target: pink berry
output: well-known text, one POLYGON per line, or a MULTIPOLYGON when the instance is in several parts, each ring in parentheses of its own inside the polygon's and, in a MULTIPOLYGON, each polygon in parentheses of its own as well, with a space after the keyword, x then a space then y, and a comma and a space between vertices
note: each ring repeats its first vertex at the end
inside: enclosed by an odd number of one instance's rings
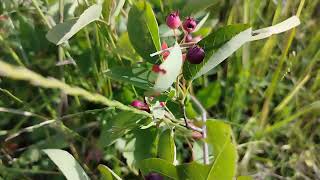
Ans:
POLYGON ((188 17, 183 23, 183 26, 184 30, 188 32, 189 33, 194 31, 197 25, 197 23, 192 17, 188 17))
POLYGON ((149 111, 149 108, 147 104, 143 102, 138 100, 134 100, 131 104, 132 106, 138 109, 142 110, 149 111))
POLYGON ((138 108, 146 105, 145 104, 144 102, 138 100, 134 100, 131 104, 133 107, 137 107, 138 108))
POLYGON ((160 106, 163 107, 167 106, 166 105, 166 103, 164 102, 160 102, 160 106))
POLYGON ((199 46, 197 45, 192 46, 188 51, 187 54, 187 60, 192 64, 200 64, 203 60, 205 56, 205 53, 203 49, 199 46))
POLYGON ((181 24, 180 18, 179 16, 179 12, 177 11, 173 12, 172 12, 167 16, 166 21, 166 22, 169 28, 170 27, 172 29, 177 29, 181 24))

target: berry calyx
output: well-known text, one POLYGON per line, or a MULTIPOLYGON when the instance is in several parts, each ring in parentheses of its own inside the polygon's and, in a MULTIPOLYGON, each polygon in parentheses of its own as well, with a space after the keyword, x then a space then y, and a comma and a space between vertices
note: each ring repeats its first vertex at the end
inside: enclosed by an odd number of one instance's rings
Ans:
POLYGON ((173 11, 175 12, 172 12, 168 15, 166 19, 166 23, 168 26, 169 27, 172 29, 176 29, 181 25, 181 21, 179 16, 179 12, 177 11, 173 11))
POLYGON ((200 64, 203 60, 205 56, 205 54, 204 49, 197 45, 192 46, 188 51, 187 54, 187 60, 192 64, 200 64))
POLYGON ((188 17, 183 23, 183 29, 187 32, 189 33, 194 31, 197 25, 197 22, 192 17, 188 17))
POLYGON ((164 179, 160 174, 156 173, 150 173, 144 177, 145 179, 146 180, 163 180, 164 179))

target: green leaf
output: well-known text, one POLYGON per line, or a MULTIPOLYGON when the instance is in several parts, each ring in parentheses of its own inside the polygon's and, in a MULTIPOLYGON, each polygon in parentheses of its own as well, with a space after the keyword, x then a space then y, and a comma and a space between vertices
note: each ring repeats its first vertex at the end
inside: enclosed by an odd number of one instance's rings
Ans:
POLYGON ((151 159, 146 159, 140 162, 140 169, 144 175, 149 174, 147 173, 155 172, 172 179, 179 179, 178 176, 176 168, 173 164, 165 160, 156 158, 149 158, 151 159))
POLYGON ((135 156, 136 166, 139 167, 140 167, 140 162, 145 159, 157 157, 157 149, 159 134, 158 128, 154 127, 151 127, 147 129, 139 129, 134 132, 134 135, 136 139, 135 143, 134 158, 135 156))
POLYGON ((147 129, 140 129, 135 131, 134 133, 136 140, 135 144, 134 155, 137 167, 138 166, 139 167, 140 160, 141 161, 145 159, 157 157, 157 149, 159 137, 159 132, 158 128, 154 127, 151 127, 147 129))
POLYGON ((186 180, 184 179, 193 180, 212 180, 207 178, 208 174, 210 170, 210 165, 205 165, 194 162, 190 163, 186 163, 181 165, 175 166, 171 163, 165 160, 156 158, 149 158, 151 159, 146 159, 141 162, 140 165, 140 169, 144 175, 145 175, 152 172, 158 173, 168 178, 174 179, 177 180, 186 180))
POLYGON ((207 0, 195 1, 197 0, 188 0, 185 4, 185 6, 183 10, 182 11, 182 15, 186 15, 186 16, 191 14, 194 13, 195 13, 201 10, 204 10, 211 6, 215 5, 219 3, 219 1, 207 0))
POLYGON ((201 29, 201 28, 207 20, 210 14, 211 13, 206 13, 206 15, 204 15, 197 25, 194 31, 192 32, 194 33, 201 29))
POLYGON ((101 174, 103 180, 113 180, 113 177, 118 180, 122 180, 122 178, 121 178, 113 171, 108 167, 104 165, 100 164, 98 165, 98 169, 101 174))
POLYGON ((46 38, 51 42, 57 45, 59 45, 67 41, 74 35, 84 27, 91 23, 92 22, 98 20, 101 14, 102 9, 102 5, 96 4, 91 6, 82 13, 78 19, 73 19, 60 24, 58 24, 55 26, 47 33, 46 38))
POLYGON ((135 62, 142 59, 141 58, 141 57, 137 54, 132 45, 129 39, 128 33, 126 32, 119 37, 118 44, 116 45, 119 47, 115 50, 119 53, 119 55, 132 61, 135 62))
POLYGON ((125 3, 125 0, 117 0, 117 3, 115 8, 113 12, 112 11, 112 15, 111 19, 115 19, 120 13, 120 12, 123 7, 125 3))
POLYGON ((172 37, 176 35, 176 36, 180 36, 182 33, 179 29, 176 29, 175 32, 171 29, 165 24, 161 24, 159 27, 160 36, 163 37, 172 37))
POLYGON ((147 119, 143 116, 131 113, 131 112, 126 111, 122 111, 116 115, 111 118, 103 127, 102 134, 101 132, 100 139, 100 145, 104 147, 107 146, 111 145, 115 140, 121 137, 127 133, 128 132, 144 124, 147 124, 148 119, 147 119))
POLYGON ((194 162, 190 163, 188 163, 176 166, 179 178, 179 179, 184 180, 186 179, 191 180, 210 180, 212 179, 208 179, 208 174, 210 170, 210 165, 205 165, 194 162))
POLYGON ((209 84, 209 86, 201 89, 197 92, 197 97, 205 108, 210 108, 217 104, 221 95, 221 86, 219 82, 216 82, 209 84))
POLYGON ((168 89, 174 82, 180 73, 182 67, 183 61, 182 57, 182 53, 179 45, 176 43, 172 50, 170 50, 170 54, 164 62, 160 65, 160 69, 164 70, 165 72, 166 73, 159 72, 158 75, 157 79, 153 88, 154 91, 158 92, 162 92, 168 89))
POLYGON ((159 138, 158 149, 158 157, 162 159, 166 160, 169 162, 174 163, 176 159, 176 149, 174 139, 174 134, 173 130, 169 129, 167 129, 163 132, 162 132, 159 138))
POLYGON ((111 12, 113 8, 114 4, 113 6, 113 0, 104 0, 102 6, 103 4, 103 8, 102 13, 105 20, 108 24, 110 24, 111 12))
POLYGON ((44 149, 43 151, 47 154, 52 161, 57 165, 60 170, 68 180, 89 180, 89 178, 83 169, 70 153, 69 153, 66 151, 58 149, 44 149))
POLYGON ((208 120, 207 123, 207 133, 208 137, 207 139, 208 143, 212 145, 213 149, 214 161, 208 176, 208 179, 218 179, 231 180, 234 178, 236 171, 237 154, 236 147, 231 140, 231 135, 232 131, 230 126, 220 121, 208 120))
POLYGON ((254 179, 250 176, 239 176, 238 175, 237 180, 252 180, 254 179))
POLYGON ((208 72, 234 53, 238 49, 246 42, 250 41, 251 37, 252 30, 246 25, 238 24, 240 25, 231 25, 223 27, 213 32, 199 42, 199 46, 204 48, 206 54, 205 58, 202 63, 196 65, 194 64, 190 64, 188 60, 184 63, 183 72, 185 79, 189 80, 193 80, 199 77, 208 72))
POLYGON ((148 90, 152 89, 153 85, 153 81, 157 78, 156 77, 155 73, 151 72, 149 68, 142 66, 138 65, 134 67, 130 67, 116 66, 111 68, 105 71, 105 75, 115 80, 120 81, 126 82, 133 85, 143 89, 148 90))
POLYGON ((159 33, 158 25, 154 14, 151 5, 147 2, 138 2, 130 9, 127 27, 130 41, 137 53, 146 60, 151 63, 155 64, 159 58, 157 56, 153 57, 149 55, 160 50, 161 48, 159 33))

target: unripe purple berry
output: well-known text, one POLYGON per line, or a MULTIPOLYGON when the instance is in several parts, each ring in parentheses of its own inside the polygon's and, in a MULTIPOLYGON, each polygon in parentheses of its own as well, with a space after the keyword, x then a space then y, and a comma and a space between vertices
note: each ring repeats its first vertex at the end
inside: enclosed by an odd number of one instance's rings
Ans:
POLYGON ((192 17, 188 17, 183 23, 183 29, 189 33, 194 31, 197 25, 197 23, 192 17))
POLYGON ((145 179, 146 180, 163 180, 164 179, 160 174, 156 173, 150 173, 144 177, 145 179))
POLYGON ((166 22, 169 28, 170 27, 172 29, 177 29, 181 24, 180 18, 179 16, 179 12, 177 11, 173 12, 172 12, 167 16, 166 21, 166 22))
POLYGON ((188 51, 187 54, 187 60, 192 64, 200 64, 203 60, 205 56, 205 54, 204 49, 197 45, 192 46, 188 51))

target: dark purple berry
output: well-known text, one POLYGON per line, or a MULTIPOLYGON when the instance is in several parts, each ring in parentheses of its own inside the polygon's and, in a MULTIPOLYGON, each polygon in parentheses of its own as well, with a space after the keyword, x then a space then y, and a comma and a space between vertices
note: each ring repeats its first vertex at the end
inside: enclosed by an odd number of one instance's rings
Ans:
POLYGON ((181 25, 181 21, 179 16, 179 12, 175 11, 176 12, 172 12, 167 16, 166 21, 166 22, 169 28, 170 27, 172 29, 176 29, 181 25))
POLYGON ((145 179, 146 180, 163 180, 164 178, 160 175, 157 173, 150 173, 144 177, 145 179))
POLYGON ((203 49, 197 45, 192 46, 188 51, 187 54, 187 60, 192 64, 200 64, 203 60, 205 56, 205 53, 203 49))
POLYGON ((188 17, 183 23, 183 26, 184 30, 188 32, 189 33, 194 31, 197 25, 197 23, 192 17, 188 17))

